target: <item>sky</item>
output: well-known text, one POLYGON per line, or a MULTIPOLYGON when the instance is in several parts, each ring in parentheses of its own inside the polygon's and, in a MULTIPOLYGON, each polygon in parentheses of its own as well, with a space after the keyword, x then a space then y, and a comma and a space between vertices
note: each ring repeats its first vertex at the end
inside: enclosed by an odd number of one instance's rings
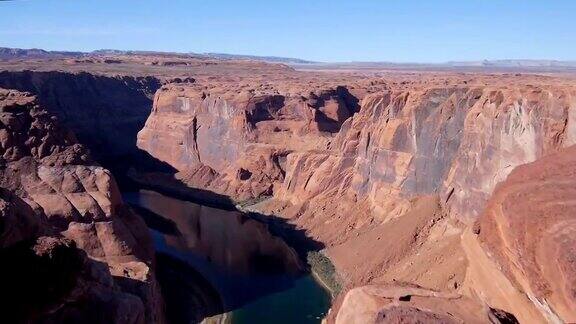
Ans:
POLYGON ((364 61, 413 62, 430 63, 492 59, 541 59, 576 60, 576 0, 570 0, 374 0, 272 0, 266 1, 182 0, 26 0, 0 1, 0 47, 34 48, 89 51, 99 49, 144 50, 204 53, 209 52, 292 57, 328 62, 364 61))

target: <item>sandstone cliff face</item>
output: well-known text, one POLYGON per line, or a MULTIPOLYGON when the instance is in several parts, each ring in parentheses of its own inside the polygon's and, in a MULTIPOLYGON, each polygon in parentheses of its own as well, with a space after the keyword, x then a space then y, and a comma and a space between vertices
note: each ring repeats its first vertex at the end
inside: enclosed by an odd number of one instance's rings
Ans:
MULTIPOLYGON (((348 287, 407 282, 432 290, 454 293, 484 307, 476 319, 500 316, 500 311, 489 311, 494 302, 508 312, 518 312, 521 319, 544 319, 533 302, 502 303, 484 294, 476 267, 498 276, 506 286, 510 276, 499 272, 497 265, 486 271, 477 259, 490 258, 482 248, 476 250, 477 238, 467 234, 470 227, 482 212, 496 185, 505 179, 513 169, 576 143, 576 89, 572 83, 552 79, 523 77, 515 78, 479 77, 473 81, 458 78, 425 82, 379 83, 369 91, 355 83, 341 88, 353 98, 340 96, 338 88, 308 93, 300 87, 276 85, 271 88, 248 91, 240 86, 208 87, 199 82, 192 86, 168 85, 157 93, 152 114, 138 137, 138 146, 157 158, 174 166, 180 171, 176 176, 187 185, 224 194, 238 201, 269 194, 273 197, 253 207, 262 212, 285 218, 306 231, 309 237, 326 245, 326 250, 348 287), (330 99, 318 100, 322 93, 334 94, 330 99), (330 127, 318 116, 330 116, 330 127), (531 310, 522 313, 523 306, 531 310)), ((525 299, 521 289, 510 286, 511 298, 525 299)), ((563 246, 562 250, 572 257, 573 253, 563 246)), ((559 309, 572 302, 559 302, 559 309)))
POLYGON ((101 322, 139 323, 163 321, 161 299, 153 271, 154 264, 151 238, 143 221, 123 204, 115 182, 109 171, 96 165, 85 148, 77 142, 73 134, 61 127, 58 120, 39 105, 34 96, 12 90, 0 90, 0 153, 2 165, 0 169, 2 228, 0 243, 5 275, 1 276, 9 288, 2 292, 6 300, 15 293, 14 307, 9 316, 16 321, 40 321, 51 322, 87 320, 101 322), (28 303, 30 296, 35 296, 33 302, 28 303))
POLYGON ((576 172, 576 145, 515 169, 504 182, 498 185, 484 212, 480 218, 480 239, 514 285, 528 296, 550 322, 562 321, 568 323, 576 321, 576 284, 574 280, 576 273, 576 243, 574 234, 576 218, 575 200, 576 196, 575 176, 576 172))
POLYGON ((267 91, 244 91, 239 92, 217 89, 212 93, 205 91, 200 87, 185 87, 178 85, 167 85, 156 94, 153 111, 145 126, 138 136, 138 146, 160 160, 168 163, 180 171, 179 178, 188 184, 231 196, 237 201, 272 194, 274 184, 283 182, 284 176, 283 163, 288 153, 299 148, 313 148, 327 145, 327 139, 318 134, 337 132, 343 123, 357 108, 356 99, 343 87, 322 90, 304 95, 290 94, 271 94, 267 91), (297 142, 296 139, 309 140, 308 142, 297 142))
POLYGON ((360 113, 349 120, 332 144, 332 149, 326 152, 295 155, 288 160, 287 176, 302 180, 299 185, 285 180, 281 196, 296 202, 307 200, 335 185, 345 191, 341 193, 356 200, 367 199, 379 214, 389 214, 393 211, 403 212, 401 207, 387 205, 391 203, 398 205, 402 198, 426 194, 440 193, 444 204, 452 215, 466 221, 476 217, 496 184, 504 179, 515 166, 530 162, 557 149, 574 143, 576 131, 574 96, 574 89, 552 88, 541 89, 519 88, 499 90, 487 88, 457 88, 394 92, 364 98, 360 113), (349 175, 349 186, 345 182, 331 183, 343 172, 349 175), (324 160, 315 168, 302 168, 309 160, 324 160), (326 171, 333 173, 326 177, 326 171), (307 175, 300 172, 313 172, 307 175))
POLYGON ((153 112, 138 137, 138 146, 181 171, 181 177, 190 184, 226 194, 240 200, 275 192, 275 197, 295 204, 310 203, 328 194, 335 195, 357 202, 366 200, 374 214, 382 219, 407 212, 409 198, 422 195, 437 194, 442 197, 442 204, 451 215, 466 222, 476 218, 493 189, 515 167, 575 142, 574 89, 550 85, 538 87, 515 85, 507 88, 455 86, 440 88, 390 90, 364 97, 358 113, 349 118, 355 111, 353 104, 346 105, 343 87, 306 96, 293 94, 260 94, 253 92, 209 92, 197 87, 168 86, 159 91, 155 99, 153 112), (327 127, 316 117, 323 109, 332 111, 334 128, 327 127))
MULTIPOLYGON (((561 86, 536 89, 520 86, 497 90, 491 87, 413 91, 365 97, 359 113, 346 122, 328 152, 306 152, 288 155, 285 180, 276 193, 279 200, 290 199, 290 206, 269 202, 268 211, 290 216, 321 241, 334 244, 327 251, 350 286, 398 280, 415 283, 429 288, 453 291, 470 296, 484 295, 470 292, 490 283, 488 277, 472 286, 467 285, 471 267, 478 267, 459 238, 464 223, 470 223, 480 214, 497 183, 504 180, 511 170, 574 143, 575 122, 574 88, 561 86), (423 195, 439 196, 437 211, 422 209, 413 200, 423 195), (429 223, 418 223, 419 217, 427 217, 429 223), (394 242, 387 245, 383 240, 394 242)), ((541 312, 530 310, 537 303, 515 302, 501 304, 510 312, 520 315, 522 320, 544 321, 541 312)), ((485 296, 478 299, 492 306, 495 300, 485 296)), ((561 251, 573 257, 573 252, 565 247, 561 251)), ((524 299, 521 293, 514 298, 524 299)))

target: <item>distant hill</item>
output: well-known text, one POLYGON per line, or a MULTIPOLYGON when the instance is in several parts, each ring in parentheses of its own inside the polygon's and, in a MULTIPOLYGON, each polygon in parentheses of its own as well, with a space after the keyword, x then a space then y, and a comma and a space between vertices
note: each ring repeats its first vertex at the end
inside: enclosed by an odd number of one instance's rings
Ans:
POLYGON ((270 56, 240 55, 220 53, 183 53, 171 52, 149 51, 135 51, 125 50, 105 49, 97 50, 90 52, 56 51, 48 51, 40 49, 21 49, 0 47, 0 59, 23 59, 28 58, 32 59, 51 58, 76 57, 91 55, 89 56, 135 55, 148 55, 174 57, 187 58, 210 58, 226 60, 250 60, 279 63, 294 64, 306 64, 315 62, 294 58, 270 56))
POLYGON ((507 59, 505 60, 491 60, 475 61, 449 62, 445 64, 453 66, 474 66, 497 67, 576 67, 576 61, 541 60, 515 59, 507 59))
POLYGON ((40 49, 24 49, 10 48, 0 47, 0 59, 11 59, 20 58, 24 59, 29 58, 52 58, 73 57, 80 56, 85 54, 81 52, 59 51, 48 51, 40 49))
POLYGON ((298 64, 290 63, 289 65, 296 69, 305 70, 347 70, 380 71, 384 70, 411 71, 451 71, 474 72, 508 72, 512 73, 521 72, 536 72, 540 73, 555 72, 568 72, 572 73, 576 71, 576 61, 537 60, 515 59, 508 59, 504 60, 464 61, 457 61, 442 63, 405 63, 383 62, 347 62, 298 64))
POLYGON ((376 67, 384 68, 423 67, 500 67, 504 68, 509 67, 562 67, 576 67, 576 61, 541 60, 515 59, 506 59, 504 60, 494 60, 472 61, 452 61, 444 63, 407 63, 385 62, 380 62, 376 61, 372 62, 344 62, 324 63, 320 62, 315 64, 327 66, 338 66, 343 67, 347 66, 351 67, 378 68, 376 67))
POLYGON ((192 53, 165 52, 157 51, 151 51, 129 50, 100 49, 102 50, 96 50, 86 54, 93 56, 95 55, 108 56, 119 55, 123 55, 156 56, 168 57, 179 58, 200 58, 204 57, 204 55, 192 53))
POLYGON ((551 71, 576 70, 576 61, 542 60, 514 59, 471 61, 454 61, 443 63, 405 63, 383 62, 343 62, 327 63, 310 61, 296 58, 269 56, 242 55, 219 53, 186 53, 151 51, 132 51, 108 49, 103 49, 90 52, 66 51, 48 51, 40 49, 21 49, 0 47, 0 59, 32 59, 78 57, 87 56, 141 55, 148 55, 183 58, 208 58, 224 60, 249 60, 288 64, 295 68, 319 70, 344 69, 365 70, 463 70, 479 71, 483 70, 490 71, 516 71, 520 70, 533 71, 551 71))
POLYGON ((297 58, 280 57, 274 56, 265 56, 243 55, 230 54, 218 53, 203 53, 203 55, 214 58, 222 59, 241 60, 255 60, 268 62, 272 62, 292 64, 303 64, 318 63, 313 61, 309 61, 297 58))

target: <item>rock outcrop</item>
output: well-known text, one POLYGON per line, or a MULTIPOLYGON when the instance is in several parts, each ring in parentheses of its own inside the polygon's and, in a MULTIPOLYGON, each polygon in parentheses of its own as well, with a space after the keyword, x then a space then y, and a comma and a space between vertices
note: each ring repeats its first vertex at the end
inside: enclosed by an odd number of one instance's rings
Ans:
POLYGON ((561 322, 570 323, 576 321, 576 239, 574 233, 576 229, 576 145, 528 164, 517 167, 496 189, 479 221, 479 236, 481 241, 517 289, 525 294, 534 303, 549 322, 561 322))
POLYGON ((395 323, 488 323, 491 311, 483 308, 470 299, 454 294, 437 292, 418 287, 406 286, 367 286, 352 289, 346 296, 334 322, 340 324, 395 323))
POLYGON ((34 94, 41 105, 50 111, 51 115, 59 118, 60 122, 77 135, 79 141, 89 149, 99 161, 107 159, 116 159, 134 154, 136 149, 135 142, 137 133, 143 126, 152 106, 152 97, 161 84, 159 79, 153 77, 113 76, 97 75, 84 72, 73 73, 67 72, 49 71, 45 72, 19 71, 14 72, 2 71, 0 75, 0 88, 13 89, 34 94))
POLYGON ((284 181, 283 162, 290 151, 307 147, 327 146, 327 138, 318 135, 322 133, 330 134, 338 131, 344 121, 358 110, 356 98, 343 86, 306 93, 272 94, 267 91, 242 91, 238 93, 233 89, 221 88, 208 91, 201 86, 184 86, 175 84, 165 86, 156 94, 153 111, 145 126, 138 136, 138 147, 146 151, 156 158, 173 166, 179 171, 178 178, 186 184, 230 196, 237 201, 272 194, 274 184, 284 181), (295 142, 297 138, 306 139, 310 142, 295 142))
POLYGON ((0 169, 1 218, 0 251, 2 262, 3 300, 10 300, 14 307, 6 307, 7 316, 16 322, 40 321, 44 322, 81 321, 115 323, 157 323, 163 321, 162 300, 154 275, 154 254, 150 235, 143 221, 123 203, 114 179, 107 170, 95 164, 84 146, 78 143, 74 135, 61 126, 57 118, 39 105, 36 97, 13 90, 0 90, 0 153, 2 165, 0 169))

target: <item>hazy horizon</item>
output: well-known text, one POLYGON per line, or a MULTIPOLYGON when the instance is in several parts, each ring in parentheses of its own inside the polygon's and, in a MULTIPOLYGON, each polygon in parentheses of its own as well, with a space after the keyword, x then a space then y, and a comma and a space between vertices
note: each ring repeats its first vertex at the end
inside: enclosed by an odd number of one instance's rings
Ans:
POLYGON ((456 1, 437 1, 433 3, 421 1, 375 3, 371 1, 318 1, 311 3, 301 0, 284 3, 257 1, 240 3, 229 1, 174 1, 168 4, 156 0, 143 2, 100 0, 77 1, 69 0, 31 0, 27 1, 0 1, 0 46, 4 47, 87 52, 100 49, 135 50, 189 53, 218 53, 245 55, 287 57, 319 62, 355 62, 434 63, 493 60, 541 60, 576 61, 576 49, 572 33, 576 26, 573 14, 576 10, 576 1, 556 1, 552 3, 533 1, 510 1, 499 3, 474 0, 463 3, 456 1))
MULTIPOLYGON (((488 62, 492 63, 495 62, 547 62, 572 63, 576 64, 576 60, 533 59, 515 58, 504 58, 489 60, 485 59, 477 60, 459 60, 439 62, 406 62, 384 61, 333 61, 331 62, 306 60, 299 57, 291 57, 271 55, 261 54, 263 55, 213 52, 173 52, 157 50, 130 50, 106 48, 98 49, 90 51, 73 50, 65 49, 57 49, 49 50, 36 47, 24 48, 0 46, 0 48, 19 50, 38 50, 55 53, 75 52, 87 54, 110 51, 111 52, 140 53, 148 53, 173 54, 177 55, 182 54, 197 55, 241 57, 271 58, 297 60, 301 60, 308 63, 331 64, 387 64, 410 65, 434 65, 457 64, 488 62)), ((11 0, 0 0, 1 1, 13 1, 11 0)))

